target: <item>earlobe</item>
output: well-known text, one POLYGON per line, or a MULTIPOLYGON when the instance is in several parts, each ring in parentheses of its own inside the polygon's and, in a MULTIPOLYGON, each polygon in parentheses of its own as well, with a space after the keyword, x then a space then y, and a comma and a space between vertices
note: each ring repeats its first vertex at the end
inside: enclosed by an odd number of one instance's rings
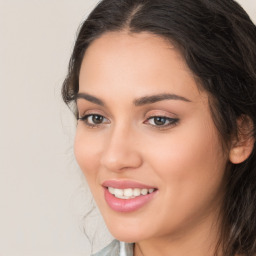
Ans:
POLYGON ((253 128, 253 123, 251 119, 247 116, 242 116, 242 117, 238 119, 237 123, 238 129, 238 134, 233 141, 230 149, 229 156, 229 160, 234 164, 239 164, 243 162, 249 157, 252 152, 254 146, 255 140, 255 139, 252 134, 253 128))
MULTIPOLYGON (((251 145, 245 146, 233 147, 230 151, 229 157, 230 161, 234 164, 239 164, 245 161, 250 155, 252 151, 254 142, 249 144, 251 145)), ((251 141, 253 141, 252 139, 251 141)))

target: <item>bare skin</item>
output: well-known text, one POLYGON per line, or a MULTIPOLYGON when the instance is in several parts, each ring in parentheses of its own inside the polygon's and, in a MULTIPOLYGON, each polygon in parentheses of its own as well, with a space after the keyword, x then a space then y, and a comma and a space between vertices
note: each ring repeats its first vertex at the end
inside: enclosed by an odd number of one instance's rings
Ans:
POLYGON ((207 93, 200 91, 194 77, 178 51, 170 43, 159 37, 148 33, 132 34, 125 31, 108 33, 95 40, 86 51, 82 64, 79 81, 79 92, 88 96, 77 100, 77 104, 80 117, 87 117, 78 121, 75 145, 75 153, 77 161, 85 175, 95 200, 112 235, 121 241, 135 242, 135 256, 171 256, 198 256, 213 255, 219 233, 218 219, 224 190, 223 181, 224 172, 229 158, 229 152, 223 152, 219 135, 211 117, 207 93), (109 179, 136 181, 157 188, 157 192, 153 199, 136 211, 126 213, 114 211, 105 201, 102 183, 109 179), (143 100, 149 96, 153 96, 153 100, 143 100), (173 95, 163 99, 163 95, 173 95), (162 117, 160 121, 155 117, 162 117))

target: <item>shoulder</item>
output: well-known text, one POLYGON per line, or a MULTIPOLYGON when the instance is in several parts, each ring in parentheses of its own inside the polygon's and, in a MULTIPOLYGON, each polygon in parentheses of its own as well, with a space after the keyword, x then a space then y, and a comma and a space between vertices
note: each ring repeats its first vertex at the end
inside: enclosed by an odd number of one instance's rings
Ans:
POLYGON ((100 251, 95 254, 91 255, 94 256, 133 256, 133 245, 134 244, 130 243, 121 242, 117 240, 113 240, 111 243, 100 251))

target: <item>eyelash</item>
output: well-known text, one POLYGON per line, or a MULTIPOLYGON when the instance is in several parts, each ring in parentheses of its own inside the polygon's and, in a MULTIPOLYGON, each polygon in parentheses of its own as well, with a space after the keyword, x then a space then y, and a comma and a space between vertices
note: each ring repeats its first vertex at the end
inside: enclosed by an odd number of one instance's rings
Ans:
POLYGON ((179 120, 178 118, 172 118, 164 116, 152 116, 148 118, 144 123, 148 124, 159 129, 168 129, 170 127, 177 125, 177 124, 179 120), (158 122, 157 119, 165 123, 168 122, 168 124, 160 125, 155 124, 154 126, 154 124, 150 124, 150 122, 148 121, 153 120, 154 122, 158 122))
POLYGON ((96 123, 91 123, 87 120, 90 118, 98 117, 101 118, 108 120, 103 116, 98 114, 89 114, 78 118, 78 120, 80 120, 84 122, 89 128, 96 128, 103 124, 104 123, 94 124, 96 123))
MULTIPOLYGON (((146 124, 150 124, 149 125, 158 129, 167 129, 170 127, 177 125, 177 124, 179 120, 178 118, 172 118, 164 116, 152 116, 148 118, 142 123, 146 124), (154 120, 154 122, 156 122, 161 121, 165 123, 168 122, 168 124, 159 125, 150 123, 150 120, 154 120)), ((92 128, 96 128, 104 124, 104 118, 105 120, 109 120, 104 117, 104 116, 97 114, 89 114, 78 118, 78 120, 80 120, 84 122, 88 127, 92 128), (95 123, 93 123, 93 118, 97 118, 96 117, 101 119, 102 120, 103 120, 102 122, 97 124, 95 123), (87 120, 90 118, 92 118, 91 122, 87 120)), ((109 123, 109 121, 106 122, 109 123)))

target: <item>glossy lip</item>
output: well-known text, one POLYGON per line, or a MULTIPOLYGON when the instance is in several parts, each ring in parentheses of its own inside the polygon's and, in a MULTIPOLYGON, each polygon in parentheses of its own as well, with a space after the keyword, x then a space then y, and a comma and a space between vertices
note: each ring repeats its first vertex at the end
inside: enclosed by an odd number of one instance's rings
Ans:
POLYGON ((155 187, 143 184, 138 182, 125 180, 110 180, 103 182, 102 187, 103 185, 105 199, 109 207, 113 210, 119 212, 131 212, 135 211, 139 209, 149 202, 157 195, 158 191, 155 187), (142 195, 134 198, 128 199, 123 199, 117 198, 108 191, 108 187, 119 188, 117 189, 133 188, 137 188, 144 189, 142 188, 151 189, 155 189, 155 191, 151 193, 146 195, 142 195))
POLYGON ((142 188, 151 189, 156 189, 156 187, 151 186, 140 183, 135 181, 127 180, 106 180, 108 181, 104 181, 102 184, 103 187, 111 187, 120 189, 133 188, 137 188, 144 189, 142 188))

